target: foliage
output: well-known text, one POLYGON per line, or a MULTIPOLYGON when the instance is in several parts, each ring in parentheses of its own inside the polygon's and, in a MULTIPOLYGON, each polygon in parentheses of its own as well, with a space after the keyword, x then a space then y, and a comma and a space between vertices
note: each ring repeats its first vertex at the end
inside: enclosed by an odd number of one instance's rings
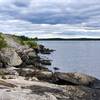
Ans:
POLYGON ((24 44, 27 45, 32 48, 37 48, 37 43, 34 41, 24 41, 24 44))
POLYGON ((27 45, 32 48, 37 48, 37 42, 35 42, 39 39, 35 38, 29 38, 25 36, 17 36, 13 35, 13 38, 17 40, 16 41, 22 45, 27 45))
POLYGON ((0 34, 0 49, 3 48, 7 47, 7 44, 3 37, 1 33, 0 34))

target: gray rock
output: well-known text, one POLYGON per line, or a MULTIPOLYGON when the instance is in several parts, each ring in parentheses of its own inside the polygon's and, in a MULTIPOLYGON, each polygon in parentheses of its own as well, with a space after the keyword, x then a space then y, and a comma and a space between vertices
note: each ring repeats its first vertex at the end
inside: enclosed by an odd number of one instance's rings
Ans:
MULTIPOLYGON (((7 91, 7 87, 6 89, 4 88, 2 89, 0 88, 0 100, 100 100, 100 89, 88 88, 90 87, 79 85, 58 85, 52 84, 45 82, 37 81, 33 81, 30 85, 22 84, 22 81, 21 83, 17 83, 21 85, 21 89, 20 87, 16 87, 17 84, 13 86, 17 88, 12 88, 12 84, 9 83, 5 81, 0 81, 0 86, 1 88, 1 85, 8 87, 11 87, 7 91)), ((50 73, 45 72, 41 72, 48 75, 50 75, 50 73)), ((30 82, 29 80, 26 82, 24 83, 30 82)))
POLYGON ((20 76, 29 77, 33 77, 34 75, 34 69, 26 68, 20 68, 22 69, 17 69, 17 73, 18 72, 20 76))
POLYGON ((0 68, 3 68, 3 64, 4 63, 0 62, 0 68))
POLYGON ((33 65, 26 65, 25 68, 35 69, 37 68, 33 65))
POLYGON ((100 88, 100 80, 99 80, 95 78, 84 74, 78 73, 64 73, 56 72, 54 75, 55 79, 54 77, 56 83, 61 84, 74 85, 81 85, 88 86, 94 88, 100 88))
MULTIPOLYGON (((96 90, 81 86, 80 87, 78 86, 67 86, 59 87, 61 86, 56 87, 58 86, 53 87, 54 85, 49 87, 49 83, 47 88, 47 86, 37 86, 39 85, 35 86, 35 85, 30 87, 30 90, 29 87, 24 88, 20 89, 21 88, 16 89, 18 88, 10 89, 0 89, 0 100, 100 100, 100 90, 96 90)), ((7 86, 9 86, 8 83, 7 86)))
POLYGON ((39 80, 48 82, 52 82, 52 72, 48 71, 38 71, 36 74, 36 76, 39 80))
POLYGON ((24 92, 20 91, 13 91, 7 90, 9 91, 1 90, 0 93, 0 100, 57 100, 56 97, 49 93, 45 93, 47 94, 41 96, 41 95, 34 94, 28 93, 28 89, 26 92, 24 89, 24 92))
POLYGON ((17 70, 12 68, 12 67, 10 68, 1 68, 0 71, 0 75, 13 75, 18 76, 19 75, 17 71, 15 71, 17 70))
POLYGON ((20 74, 16 71, 16 67, 14 70, 14 67, 8 67, 10 68, 6 68, 6 73, 7 71, 8 75, 13 75, 18 76, 20 74))
POLYGON ((29 80, 34 81, 40 81, 35 77, 33 77, 29 80))
POLYGON ((37 57, 36 53, 34 52, 29 52, 28 54, 29 58, 32 58, 37 57))
POLYGON ((17 76, 15 75, 5 75, 0 78, 4 79, 17 79, 17 76))
POLYGON ((45 94, 47 98, 47 100, 57 100, 57 98, 51 93, 45 93, 45 94))
POLYGON ((0 79, 0 85, 12 88, 17 87, 16 85, 5 81, 0 79))
MULTIPOLYGON (((41 86, 31 86, 30 89, 32 90, 32 94, 43 95, 45 95, 45 93, 49 93, 53 95, 50 96, 52 96, 54 100, 57 100, 55 99, 60 100, 100 100, 99 97, 100 99, 100 90, 88 88, 89 87, 79 86, 73 86, 69 85, 63 86, 59 86, 49 87, 49 84, 48 87, 44 86, 45 87, 41 86)), ((48 99, 51 100, 53 99, 48 99)), ((48 100, 47 98, 46 100, 48 100)))
POLYGON ((8 65, 13 66, 17 66, 21 64, 22 62, 21 58, 19 56, 16 52, 15 49, 11 48, 3 48, 0 52, 0 56, 2 60, 2 62, 3 62, 8 65))

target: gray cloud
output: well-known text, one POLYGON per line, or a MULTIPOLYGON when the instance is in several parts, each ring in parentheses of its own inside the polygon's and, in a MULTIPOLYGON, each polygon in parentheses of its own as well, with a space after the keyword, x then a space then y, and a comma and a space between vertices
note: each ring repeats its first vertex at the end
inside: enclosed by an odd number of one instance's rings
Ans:
POLYGON ((43 36, 47 34, 50 36, 50 34, 61 35, 94 35, 92 36, 97 35, 99 36, 100 20, 100 0, 93 0, 89 1, 85 0, 46 0, 22 0, 24 1, 18 0, 0 0, 0 31, 9 32, 19 32, 19 34, 24 34, 30 32, 31 35, 29 36, 32 36, 32 33, 36 33, 35 34, 40 36, 41 33, 43 36))

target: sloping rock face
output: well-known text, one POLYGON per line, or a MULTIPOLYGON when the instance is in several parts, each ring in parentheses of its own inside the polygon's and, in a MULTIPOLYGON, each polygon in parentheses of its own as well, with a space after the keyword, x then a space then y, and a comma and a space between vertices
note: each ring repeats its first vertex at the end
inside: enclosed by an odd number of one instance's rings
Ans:
MULTIPOLYGON (((10 79, 0 80, 0 100, 100 100, 100 88, 95 88, 95 86, 99 86, 99 80, 97 80, 97 79, 87 75, 78 73, 55 73, 56 75, 55 81, 60 83, 62 85, 53 84, 49 82, 41 81, 44 80, 49 80, 50 77, 54 77, 52 72, 46 72, 42 71, 44 72, 38 73, 41 75, 37 77, 43 77, 40 79, 35 81, 27 80, 23 77, 17 77, 17 79, 10 79), (92 82, 92 85, 91 85, 87 82, 92 82), (63 80, 64 84, 63 86, 62 82, 63 80), (1 86, 3 85, 4 87, 1 86), (44 78, 46 79, 43 79, 44 78)), ((28 70, 24 73, 26 74, 28 70)), ((29 72, 30 73, 31 69, 29 72)))
POLYGON ((77 85, 79 86, 67 85, 57 85, 45 82, 37 81, 31 81, 23 80, 23 78, 18 78, 20 79, 14 79, 0 80, 0 100, 100 100, 100 89, 95 89, 84 86, 81 86, 77 85))
MULTIPOLYGON (((74 86, 70 85, 62 86, 46 83, 38 82, 34 83, 33 81, 33 86, 31 83, 31 86, 23 86, 23 88, 6 88, 5 87, 2 89, 0 89, 0 100, 100 100, 100 90, 96 89, 92 89, 87 87, 81 86, 74 86)), ((5 85, 10 87, 8 83, 6 84, 8 85, 5 84, 5 85)))
POLYGON ((25 91, 21 92, 21 91, 14 92, 13 90, 13 92, 1 91, 0 92, 0 100, 57 100, 56 97, 49 93, 41 96, 42 95, 32 94, 31 93, 29 94, 25 91))
POLYGON ((75 85, 80 85, 87 86, 93 88, 99 88, 100 90, 100 80, 97 79, 93 77, 80 73, 64 73, 56 72, 54 75, 54 79, 55 83, 61 84, 72 85, 70 84, 75 85))
MULTIPOLYGON (((89 88, 82 86, 73 86, 69 85, 67 86, 63 86, 59 87, 61 86, 56 87, 56 85, 54 89, 54 87, 48 87, 36 86, 32 86, 30 87, 32 91, 33 94, 42 95, 42 96, 46 94, 44 93, 50 93, 58 100, 100 100, 100 90, 97 90, 89 88)), ((51 100, 53 99, 48 99, 51 100)), ((48 100, 47 98, 46 100, 48 100)))
POLYGON ((0 52, 0 58, 3 63, 11 66, 17 66, 21 64, 22 62, 21 58, 19 56, 16 52, 15 49, 11 48, 3 48, 0 52))

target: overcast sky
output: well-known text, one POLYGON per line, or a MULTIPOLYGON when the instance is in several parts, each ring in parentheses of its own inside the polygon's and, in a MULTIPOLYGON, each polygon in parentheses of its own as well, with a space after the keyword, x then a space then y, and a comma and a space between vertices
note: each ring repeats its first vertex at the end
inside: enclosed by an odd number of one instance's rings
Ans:
POLYGON ((20 35, 25 35, 31 37, 41 37, 39 38, 45 37, 43 38, 50 37, 86 37, 84 36, 92 37, 90 36, 96 37, 100 36, 100 0, 0 0, 0 31, 2 32, 20 35))

